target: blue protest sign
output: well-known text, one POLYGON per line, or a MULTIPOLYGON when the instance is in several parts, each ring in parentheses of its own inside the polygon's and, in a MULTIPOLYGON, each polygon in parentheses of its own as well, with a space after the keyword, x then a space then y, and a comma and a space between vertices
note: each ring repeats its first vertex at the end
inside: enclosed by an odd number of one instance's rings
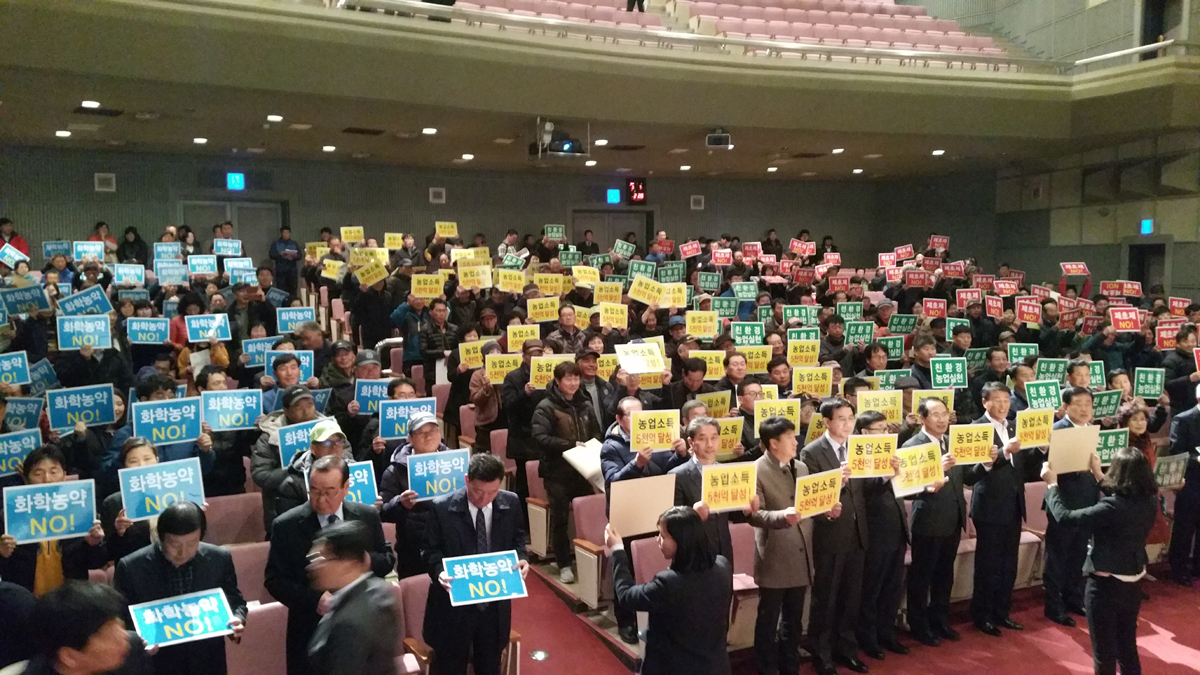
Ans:
POLYGON ((16 431, 30 429, 37 429, 44 402, 42 398, 8 398, 4 421, 10 430, 16 431))
POLYGON ((250 356, 250 360, 246 365, 247 369, 264 368, 266 364, 266 355, 280 338, 276 337, 268 337, 266 338, 255 338, 242 341, 242 353, 250 356))
POLYGON ((231 332, 227 314, 203 314, 186 316, 185 321, 189 342, 207 342, 214 337, 218 340, 223 341, 231 340, 231 332))
POLYGON ((132 404, 132 415, 134 435, 150 439, 156 445, 167 445, 195 440, 201 435, 200 399, 196 397, 159 401, 139 402, 132 404))
POLYGON ((73 286, 69 283, 61 283, 61 282, 56 285, 60 297, 65 297, 71 295, 73 291, 73 286))
POLYGON ((418 494, 418 501, 432 499, 442 495, 451 493, 465 486, 470 451, 463 449, 412 455, 408 456, 408 472, 409 488, 418 494))
POLYGON ((87 256, 96 260, 103 260, 104 256, 104 242, 98 241, 74 241, 72 244, 72 256, 75 261, 83 261, 87 256))
POLYGON ((217 261, 215 255, 192 255, 188 257, 187 264, 189 272, 194 275, 210 276, 214 276, 218 273, 217 268, 217 261))
POLYGON ((237 389, 237 390, 202 392, 201 397, 203 416, 203 421, 209 424, 213 431, 229 431, 254 428, 256 420, 262 413, 262 392, 258 389, 237 389))
POLYGON ((59 300, 58 306, 65 316, 73 316, 95 314, 103 314, 110 312, 113 308, 109 299, 101 286, 96 285, 59 300))
POLYGON ((67 241, 47 241, 42 243, 42 249, 44 260, 49 261, 54 255, 63 255, 69 258, 72 254, 71 246, 71 242, 67 241))
POLYGON ((115 423, 115 412, 113 406, 113 384, 105 384, 47 391, 47 410, 51 430, 62 431, 71 429, 81 420, 87 427, 115 423))
POLYGON ((154 264, 154 273, 158 280, 159 284, 164 285, 179 286, 188 282, 188 270, 181 260, 156 260, 154 264))
POLYGON ((7 325, 9 322, 9 318, 7 310, 4 306, 3 302, 0 302, 0 326, 7 325))
POLYGON ((34 424, 34 428, 0 435, 0 476, 15 475, 20 470, 21 464, 31 451, 42 445, 41 431, 34 424))
POLYGON ((313 352, 308 350, 298 351, 268 350, 265 357, 265 363, 269 365, 269 370, 268 375, 274 377, 274 361, 276 357, 287 354, 293 355, 299 360, 301 373, 299 379, 299 384, 304 384, 308 380, 314 376, 314 367, 313 352))
POLYGON ((287 301, 290 296, 288 293, 275 287, 271 287, 266 294, 266 300, 277 308, 282 307, 287 301))
POLYGON ((242 256, 242 241, 233 239, 213 239, 213 254, 220 256, 242 256))
POLYGON ((350 473, 349 490, 346 500, 368 505, 374 505, 378 497, 373 465, 372 461, 362 461, 360 462, 353 462, 348 465, 350 473))
POLYGON ((255 271, 255 266, 252 258, 246 257, 238 257, 234 258, 227 258, 224 262, 225 271, 240 270, 248 270, 255 271))
POLYGON ((357 379, 355 383, 355 400, 359 406, 359 415, 373 415, 379 412, 379 403, 388 399, 388 379, 378 379, 374 380, 362 379, 357 379))
POLYGON ((446 558, 442 561, 444 571, 450 579, 450 600, 452 606, 457 607, 501 600, 527 597, 525 582, 520 572, 516 551, 501 552, 446 558))
POLYGON ((128 300, 135 303, 141 301, 149 301, 150 297, 148 289, 142 288, 134 288, 130 289, 118 289, 118 300, 123 301, 128 300))
POLYGON ((32 543, 85 536, 91 528, 96 518, 96 505, 94 480, 86 480, 7 487, 3 489, 4 505, 4 531, 20 544, 32 543))
POLYGON ((0 289, 0 297, 3 301, 5 309, 9 317, 50 309, 50 303, 42 286, 27 286, 20 288, 10 288, 0 289))
POLYGON ((28 261, 29 257, 10 244, 6 243, 0 248, 0 263, 6 265, 11 268, 15 268, 17 263, 21 261, 28 261))
POLYGON ((314 406, 317 413, 324 414, 332 392, 332 387, 323 389, 311 390, 314 398, 314 406))
POLYGON ((179 300, 163 300, 163 317, 169 320, 178 314, 178 308, 179 300))
POLYGON ((128 610, 133 621, 136 633, 145 640, 148 646, 171 646, 204 639, 220 638, 233 632, 229 625, 234 617, 222 588, 208 590, 129 606, 128 610))
POLYGON ((177 383, 175 393, 177 399, 180 399, 186 397, 188 384, 184 383, 177 383))
POLYGON ((111 348, 111 336, 109 319, 107 315, 98 316, 63 316, 57 317, 57 335, 59 351, 80 350, 84 345, 102 349, 111 348))
POLYGON ((126 329, 128 338, 131 344, 163 344, 169 337, 169 320, 164 318, 152 318, 132 317, 126 320, 126 329))
POLYGON ((252 269, 237 269, 233 270, 228 270, 230 285, 239 284, 244 284, 248 286, 255 287, 259 285, 256 272, 252 269))
POLYGON ((18 385, 29 384, 31 379, 26 351, 19 351, 0 354, 0 384, 9 385, 18 385))
POLYGON ((312 428, 316 425, 319 419, 307 422, 281 427, 278 431, 279 446, 281 457, 281 467, 288 467, 296 454, 306 451, 310 448, 310 440, 312 428))
POLYGON ((142 265, 134 264, 116 264, 112 266, 113 274, 113 282, 119 285, 129 284, 132 285, 142 285, 145 281, 145 269, 142 265))
POLYGON ((118 479, 122 502, 128 518, 133 521, 146 520, 161 513, 170 504, 182 501, 189 501, 199 505, 204 505, 204 495, 199 458, 192 458, 132 468, 118 469, 118 479))
POLYGON ((436 398, 429 397, 417 399, 381 401, 379 405, 380 423, 380 437, 387 439, 408 439, 408 420, 415 412, 427 412, 436 414, 436 398))
POLYGON ((181 246, 179 242, 159 242, 154 244, 153 255, 155 263, 161 260, 171 260, 178 259, 181 255, 181 246))
POLYGON ((289 308, 276 308, 278 331, 279 334, 292 333, 296 331, 301 323, 308 322, 316 322, 315 308, 311 307, 289 308))
POLYGON ((30 393, 35 396, 39 396, 43 394, 47 391, 61 387, 53 367, 46 358, 44 358, 30 367, 31 382, 30 385, 30 393))

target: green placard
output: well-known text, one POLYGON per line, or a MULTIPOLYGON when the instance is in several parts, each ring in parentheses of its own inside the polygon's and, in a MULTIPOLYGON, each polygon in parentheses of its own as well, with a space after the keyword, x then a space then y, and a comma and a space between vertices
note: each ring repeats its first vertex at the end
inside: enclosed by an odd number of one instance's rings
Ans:
POLYGON ((816 324, 817 305, 788 305, 783 308, 783 316, 785 324, 794 319, 798 319, 801 325, 811 325, 816 324))
POLYGON ((525 261, 518 256, 510 254, 506 254, 503 259, 501 267, 515 269, 520 269, 524 267, 525 261))
POLYGON ((1128 447, 1128 429, 1116 429, 1112 430, 1104 430, 1100 431, 1100 435, 1096 451, 1100 458, 1102 466, 1109 466, 1116 451, 1123 448, 1128 447))
POLYGON ((901 336, 878 337, 877 341, 887 348, 888 360, 898 360, 903 357, 904 347, 904 338, 901 336))
POLYGON ((694 290, 693 286, 689 285, 686 288, 686 304, 691 305, 693 301, 694 295, 694 290))
POLYGON ((756 283, 752 282, 739 282, 731 284, 735 295, 738 300, 749 301, 755 300, 758 294, 758 287, 756 283))
POLYGON ((1035 368, 1035 380, 1048 380, 1058 382, 1062 382, 1065 378, 1068 359, 1039 358, 1036 363, 1035 368))
POLYGON ((818 328, 793 328, 787 330, 787 338, 788 342, 795 341, 820 341, 820 332, 818 328))
POLYGON ((1134 375, 1134 396, 1150 399, 1156 399, 1162 395, 1165 378, 1165 370, 1161 368, 1136 368, 1134 375))
POLYGON ((628 276, 620 275, 609 275, 604 278, 605 282, 621 283, 623 290, 627 292, 629 289, 630 280, 628 276))
POLYGON ((1026 383, 1026 397, 1030 409, 1058 409, 1061 405, 1061 393, 1059 381, 1034 381, 1026 383))
POLYGON ((845 345, 864 345, 872 342, 874 331, 874 326, 873 322, 865 321, 850 321, 845 324, 845 345))
POLYGON ((546 237, 552 240, 558 240, 565 239, 565 225, 557 224, 546 224, 544 227, 546 237))
POLYGON ((573 250, 563 250, 559 252, 560 264, 564 267, 573 267, 582 263, 582 255, 580 252, 573 250))
POLYGON ((1096 392, 1093 395, 1093 415, 1094 419, 1100 419, 1115 416, 1121 403, 1123 391, 1119 390, 1114 390, 1110 391, 1096 392))
POLYGON ((710 291, 715 292, 719 290, 721 285, 721 277, 720 273, 700 272, 698 275, 698 282, 699 286, 702 291, 710 291))
POLYGON ((982 371, 986 366, 986 359, 988 348, 971 348, 966 351, 965 355, 967 366, 969 371, 975 373, 982 371))
POLYGON ((897 335, 906 335, 912 333, 915 328, 917 321, 917 316, 909 314, 894 314, 889 318, 888 329, 890 333, 897 335))
POLYGON ((612 264, 612 256, 606 253, 605 254, 591 255, 588 256, 588 265, 598 269, 605 264, 612 264))
POLYGON ((836 314, 840 316, 848 322, 857 321, 862 320, 862 302, 842 302, 836 304, 836 314))
POLYGON ((763 344, 765 340, 765 327, 763 323, 757 322, 731 322, 731 334, 736 346, 759 346, 763 344))
POLYGON ((1174 455, 1157 458, 1155 466, 1155 478, 1160 488, 1177 488, 1182 486, 1190 457, 1188 453, 1174 455))
POLYGON ((949 341, 953 339, 953 329, 960 325, 970 326, 970 321, 967 319, 950 317, 946 318, 945 335, 945 339, 949 341))
POLYGON ((931 361, 932 386, 936 389, 949 388, 963 388, 968 386, 967 368, 965 357, 935 359, 931 361))
POLYGON ((875 371, 875 375, 880 378, 880 390, 891 390, 895 388, 895 382, 899 379, 910 375, 911 371, 907 369, 896 369, 892 370, 883 370, 875 371))
POLYGON ((769 304, 767 305, 759 305, 755 307, 755 318, 761 322, 765 322, 771 319, 771 308, 769 304))
POLYGON ((737 315, 737 306, 739 301, 735 298, 721 297, 712 299, 711 306, 712 311, 716 311, 719 318, 730 318, 737 315))
POLYGON ((613 249, 613 253, 623 258, 628 259, 632 258, 636 251, 636 246, 632 243, 618 239, 614 244, 613 249))
POLYGON ((1011 363, 1016 364, 1024 361, 1027 356, 1037 356, 1038 352, 1038 345, 1026 343, 1011 343, 1007 345, 1008 356, 1011 363))
POLYGON ((1105 387, 1107 382, 1105 369, 1103 361, 1091 361, 1089 364, 1089 385, 1092 389, 1105 387))
POLYGON ((657 271, 658 280, 662 283, 678 283, 685 281, 686 267, 686 263, 681 261, 670 261, 661 263, 657 271))
POLYGON ((640 276, 647 276, 654 280, 656 266, 654 262, 640 261, 631 261, 629 265, 629 273, 628 275, 631 279, 640 276))

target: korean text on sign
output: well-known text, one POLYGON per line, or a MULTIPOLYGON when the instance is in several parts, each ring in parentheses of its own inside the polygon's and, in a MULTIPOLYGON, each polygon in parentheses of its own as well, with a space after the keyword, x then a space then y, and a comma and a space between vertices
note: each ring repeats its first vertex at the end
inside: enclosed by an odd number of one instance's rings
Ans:
POLYGON ((186 459, 133 468, 119 469, 118 474, 122 502, 128 518, 133 521, 146 520, 161 513, 170 504, 187 500, 201 506, 205 503, 200 462, 196 457, 186 459))
POLYGON ((798 477, 796 482, 795 509, 802 517, 810 517, 828 512, 837 504, 841 489, 842 472, 840 468, 806 476, 798 477))
POLYGON ((427 412, 433 414, 436 410, 436 398, 429 397, 416 399, 382 401, 379 406, 380 422, 380 437, 386 440, 399 439, 404 439, 408 437, 408 421, 416 412, 427 412))
POLYGON ((207 342, 213 338, 222 341, 231 340, 230 325, 226 314, 208 315, 192 315, 184 317, 189 342, 207 342))
POLYGON ((416 454, 408 456, 408 476, 409 488, 417 493, 418 502, 454 492, 464 487, 470 451, 464 449, 422 454, 416 454))
POLYGON ((289 466, 296 455, 310 449, 310 441, 312 428, 321 420, 319 418, 311 421, 285 426, 278 429, 278 441, 281 457, 281 466, 285 468, 289 466))
POLYGON ((759 438, 759 428, 762 422, 771 417, 779 416, 788 419, 798 430, 800 426, 800 401, 796 399, 784 399, 780 400, 758 400, 754 402, 754 438, 759 438))
POLYGON ((222 588, 207 590, 129 606, 128 610, 137 633, 150 646, 171 646, 204 639, 218 638, 233 632, 229 625, 234 617, 222 588))
POLYGON ((669 450, 679 437, 680 419, 678 409, 669 411, 641 411, 632 413, 631 428, 631 448, 636 450, 649 447, 655 450, 669 450))
POLYGON ((47 391, 48 414, 51 430, 63 431, 73 428, 78 422, 82 422, 87 426, 98 426, 115 422, 115 412, 113 408, 113 386, 108 384, 47 391))
POLYGON ((941 465, 941 457, 937 443, 929 443, 908 448, 900 448, 896 450, 899 473, 891 481, 894 493, 899 498, 924 491, 926 487, 933 484, 942 478, 944 474, 941 465))
POLYGON ((101 349, 111 348, 111 338, 110 325, 108 316, 59 316, 57 320, 57 332, 59 351, 78 350, 85 346, 101 349))
POLYGON ((851 435, 848 442, 847 455, 852 478, 889 477, 894 474, 891 464, 897 445, 897 437, 894 433, 880 435, 851 435))
POLYGON ((1016 418, 1017 436, 1021 449, 1049 445, 1053 419, 1053 410, 1045 409, 1040 410, 1034 409, 1018 411, 1016 418))
POLYGON ((346 500, 362 504, 373 505, 378 499, 378 493, 372 461, 360 461, 348 463, 349 477, 349 488, 346 500))
POLYGON ((134 435, 148 438, 157 446, 192 441, 201 436, 201 424, 200 397, 180 399, 134 403, 132 408, 134 435))
POLYGON ((19 471, 23 462, 31 451, 42 445, 41 432, 38 428, 31 428, 23 431, 19 431, 0 435, 0 476, 14 475, 19 471))
POLYGON ((6 487, 3 491, 4 503, 4 531, 21 544, 85 536, 96 519, 94 480, 88 480, 6 487))
POLYGON ((706 465, 702 467, 702 495, 701 500, 713 513, 747 509, 756 494, 756 466, 751 463, 706 465))
POLYGON ((963 465, 982 463, 992 461, 991 452, 993 445, 993 428, 990 423, 980 424, 952 425, 947 433, 950 435, 949 446, 949 452, 955 459, 956 464, 963 465))
POLYGON ((388 398, 388 386, 389 380, 385 379, 370 380, 366 379, 357 379, 355 383, 355 400, 359 406, 359 415, 375 415, 379 410, 379 404, 388 398))
POLYGON ((254 428, 256 422, 262 411, 262 392, 256 389, 252 390, 239 389, 226 391, 206 391, 201 393, 201 401, 203 413, 203 421, 209 424, 213 431, 228 431, 254 428))
POLYGON ((514 550, 448 558, 443 560, 443 569, 450 581, 450 604, 455 607, 527 597, 525 582, 520 572, 518 557, 514 550))

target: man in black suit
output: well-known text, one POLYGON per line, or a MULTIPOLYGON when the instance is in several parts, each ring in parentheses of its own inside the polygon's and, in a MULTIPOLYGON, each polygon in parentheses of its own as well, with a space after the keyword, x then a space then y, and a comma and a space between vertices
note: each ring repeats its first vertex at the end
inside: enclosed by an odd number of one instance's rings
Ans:
MULTIPOLYGON (((1170 543, 1169 556, 1172 579, 1182 585, 1191 587, 1193 576, 1200 572, 1200 547, 1194 548, 1193 544, 1200 521, 1200 464, 1197 460, 1200 443, 1200 407, 1193 407, 1173 418, 1170 430, 1171 455, 1185 454, 1189 456, 1184 485, 1176 494, 1175 510, 1170 543)), ((1200 401, 1200 388, 1196 388, 1196 398, 1200 401)))
POLYGON ((309 556, 309 573, 317 590, 332 593, 329 613, 318 625, 309 647, 311 670, 318 675, 392 675, 396 673, 395 654, 400 635, 394 597, 388 583, 372 577, 369 554, 372 549, 371 532, 362 522, 345 521, 333 524, 322 531, 309 556))
POLYGON ((812 643, 814 666, 820 675, 834 675, 837 663, 862 674, 869 670, 857 656, 858 646, 855 628, 860 610, 863 572, 868 541, 866 499, 863 481, 850 481, 846 446, 854 427, 855 413, 849 401, 835 396, 821 403, 819 411, 825 421, 826 433, 802 449, 799 459, 807 466, 809 475, 836 469, 843 470, 840 517, 833 519, 817 519, 813 525, 813 554, 815 571, 808 634, 812 643))
POLYGON ((470 459, 465 487, 434 500, 421 551, 422 559, 428 569, 431 580, 424 618, 423 639, 434 651, 435 671, 440 675, 465 675, 470 660, 476 675, 499 675, 502 652, 508 644, 511 622, 511 601, 505 600, 452 608, 448 591, 450 582, 443 566, 443 559, 474 554, 515 550, 522 577, 527 573, 526 545, 528 541, 517 494, 499 489, 505 472, 502 462, 492 454, 477 454, 470 459))
MULTIPOLYGON (((217 588, 223 591, 233 614, 228 626, 233 632, 228 638, 234 642, 240 642, 248 607, 239 589, 232 557, 225 548, 201 542, 206 530, 206 518, 203 510, 194 502, 174 502, 158 516, 156 527, 159 541, 128 555, 120 560, 115 571, 114 584, 130 604, 139 604, 217 588)), ((161 648, 151 657, 156 672, 184 675, 223 675, 226 671, 225 641, 220 636, 161 648)))
POLYGON ((385 577, 395 565, 394 555, 384 538, 380 519, 375 507, 347 501, 349 470, 341 456, 332 455, 316 460, 309 471, 309 501, 278 516, 272 524, 269 555, 265 572, 265 586, 272 596, 288 607, 287 642, 287 675, 309 675, 308 645, 321 617, 330 611, 332 594, 312 589, 307 574, 307 556, 323 528, 345 520, 362 522, 372 534, 371 570, 379 578, 385 577))
POLYGON ((973 591, 971 613, 976 627, 987 635, 1000 636, 999 626, 1018 631, 1024 628, 1009 617, 1012 590, 1016 579, 1022 522, 1025 518, 1024 475, 1023 463, 1028 451, 1021 452, 1014 423, 1007 420, 1011 393, 1002 382, 990 381, 981 386, 980 395, 985 414, 972 423, 992 425, 995 461, 974 483, 970 508, 970 515, 977 533, 973 591))

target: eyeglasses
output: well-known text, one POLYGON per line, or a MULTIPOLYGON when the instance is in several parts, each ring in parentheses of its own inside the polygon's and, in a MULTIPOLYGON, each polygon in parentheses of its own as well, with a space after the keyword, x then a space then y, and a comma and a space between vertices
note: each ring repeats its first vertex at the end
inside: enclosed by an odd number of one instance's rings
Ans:
POLYGON ((332 488, 326 489, 310 488, 308 492, 310 496, 321 498, 332 498, 337 497, 341 490, 332 488))
POLYGON ((742 395, 752 399, 759 399, 763 398, 763 392, 748 392, 742 395))
POLYGON ((344 445, 344 439, 340 438, 336 438, 323 441, 312 441, 312 444, 325 448, 332 448, 332 447, 344 445))
POLYGON ((318 565, 322 563, 326 562, 326 558, 320 553, 316 552, 310 552, 306 557, 307 564, 311 566, 312 565, 318 565))

